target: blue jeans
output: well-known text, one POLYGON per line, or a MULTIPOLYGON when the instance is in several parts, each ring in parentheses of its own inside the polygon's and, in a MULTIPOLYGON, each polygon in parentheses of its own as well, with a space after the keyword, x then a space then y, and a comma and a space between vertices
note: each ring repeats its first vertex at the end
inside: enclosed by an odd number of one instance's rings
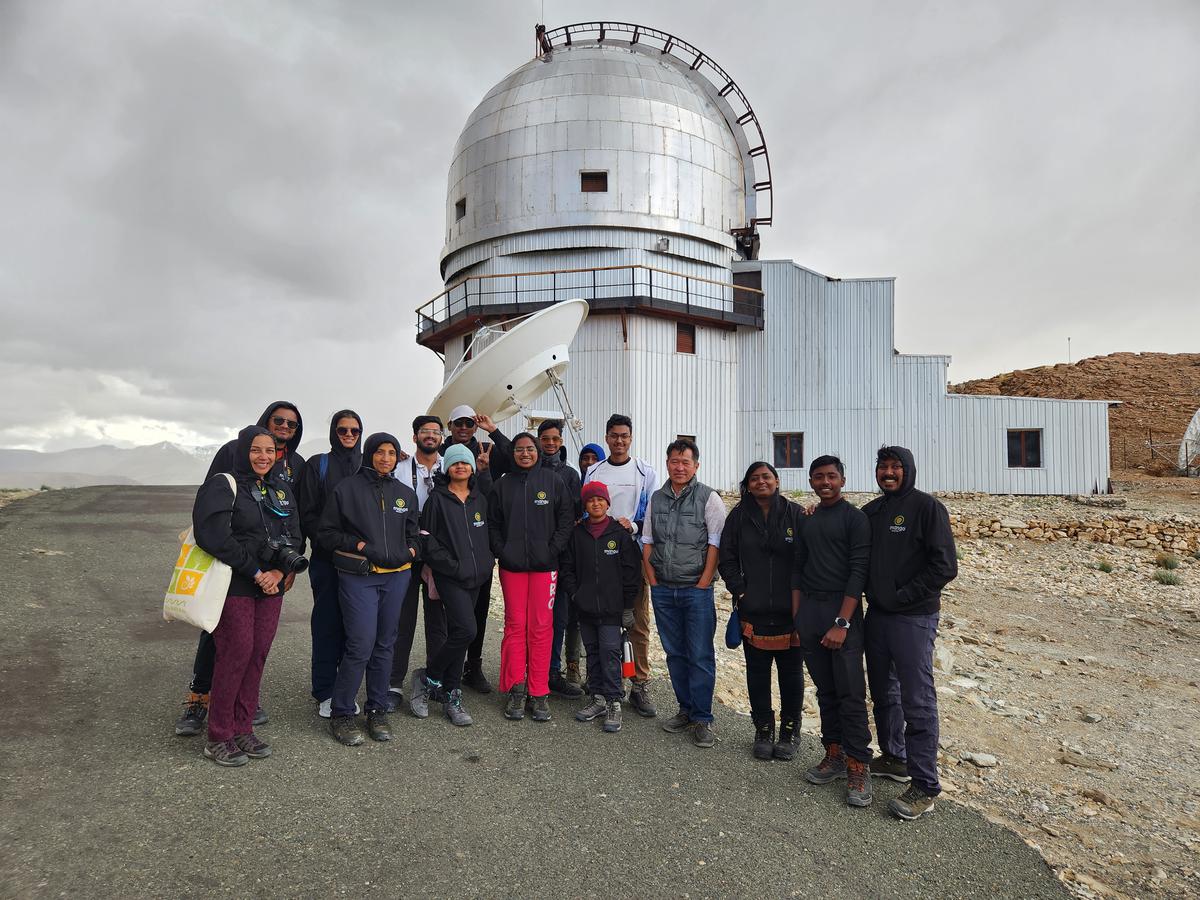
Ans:
POLYGON ((694 722, 712 723, 712 703, 715 685, 715 647, 716 617, 713 588, 659 586, 651 586, 651 598, 660 639, 666 654, 669 673, 680 710, 694 722))

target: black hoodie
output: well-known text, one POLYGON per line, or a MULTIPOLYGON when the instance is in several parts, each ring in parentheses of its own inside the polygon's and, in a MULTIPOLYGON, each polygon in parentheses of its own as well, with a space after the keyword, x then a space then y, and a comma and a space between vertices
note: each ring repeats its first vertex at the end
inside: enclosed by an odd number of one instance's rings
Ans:
POLYGON ((383 443, 391 443, 399 452, 401 444, 388 433, 376 433, 367 438, 363 453, 364 463, 357 473, 340 481, 333 490, 318 525, 318 543, 328 555, 338 550, 365 555, 374 566, 383 569, 396 569, 412 563, 419 551, 419 513, 417 496, 410 487, 395 479, 392 474, 380 475, 370 463, 375 452, 383 443), (366 545, 361 551, 357 546, 361 540, 366 545))
POLYGON ((772 497, 768 518, 764 518, 756 500, 748 494, 732 509, 726 520, 720 540, 718 569, 727 588, 735 599, 740 617, 756 626, 763 634, 785 633, 793 628, 791 592, 796 548, 802 537, 804 514, 800 506, 777 494, 772 497))
POLYGON ((560 451, 560 453, 548 456, 540 453, 541 466, 554 472, 561 480, 571 501, 574 520, 579 521, 583 515, 581 496, 581 481, 579 473, 565 461, 565 452, 560 451))
POLYGON ((274 468, 261 480, 250 467, 249 457, 250 447, 256 435, 271 435, 263 428, 249 426, 239 431, 229 472, 235 477, 237 492, 231 496, 227 479, 219 472, 206 480, 197 493, 192 513, 193 529, 197 545, 231 567, 233 571, 229 595, 257 597, 263 596, 254 581, 255 574, 269 568, 273 551, 266 545, 270 538, 287 538, 296 552, 302 552, 304 543, 300 528, 291 483, 278 477, 279 467, 274 468))
MULTIPOLYGON (((303 431, 303 419, 295 405, 287 401, 277 401, 267 406, 255 425, 266 430, 272 413, 280 407, 292 410, 295 414, 298 424, 291 438, 286 442, 284 454, 277 464, 279 472, 275 477, 279 480, 285 480, 294 484, 298 482, 304 466, 304 458, 298 453, 303 431)), ((219 449, 214 458, 206 475, 206 480, 210 479, 212 475, 223 472, 232 472, 237 462, 237 438, 228 442, 219 449)))
POLYGON ((558 588, 559 595, 570 596, 582 619, 608 625, 620 625, 624 610, 633 608, 635 599, 642 591, 641 554, 631 534, 610 516, 606 527, 599 538, 593 538, 586 522, 579 523, 571 531, 566 549, 561 558, 558 588))
POLYGON ((906 447, 883 448, 901 460, 904 472, 900 489, 869 501, 862 509, 870 521, 872 542, 865 597, 869 603, 885 612, 924 615, 939 612, 941 589, 957 576, 957 555, 947 511, 939 501, 915 487, 917 472, 913 455, 906 447))
POLYGON ((497 481, 488 498, 490 547, 501 568, 513 572, 546 572, 558 570, 560 556, 566 545, 574 519, 574 507, 559 475, 549 469, 536 465, 528 470, 516 467, 497 481))
POLYGON ((297 486, 297 500, 300 506, 301 522, 305 535, 313 545, 313 556, 328 559, 329 553, 315 540, 322 513, 333 491, 341 481, 356 474, 363 465, 362 438, 362 421, 356 412, 347 409, 335 413, 331 419, 329 433, 330 449, 327 453, 317 454, 305 462, 297 486), (336 431, 338 420, 351 417, 358 422, 360 433, 353 447, 348 449, 342 445, 336 431), (325 470, 323 479, 321 472, 323 461, 325 470))
POLYGON ((491 577, 495 559, 490 551, 488 529, 488 506, 486 498, 473 478, 469 495, 465 503, 450 491, 448 477, 439 474, 421 513, 421 529, 423 533, 423 561, 438 575, 456 582, 466 589, 478 588, 491 577))

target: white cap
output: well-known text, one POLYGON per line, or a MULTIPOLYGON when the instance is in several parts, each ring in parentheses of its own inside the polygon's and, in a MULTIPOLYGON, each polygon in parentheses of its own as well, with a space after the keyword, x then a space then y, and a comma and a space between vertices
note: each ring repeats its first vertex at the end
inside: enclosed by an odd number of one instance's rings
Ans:
POLYGON ((451 411, 448 424, 463 418, 469 418, 474 419, 476 415, 475 411, 468 405, 463 404, 456 407, 451 411))

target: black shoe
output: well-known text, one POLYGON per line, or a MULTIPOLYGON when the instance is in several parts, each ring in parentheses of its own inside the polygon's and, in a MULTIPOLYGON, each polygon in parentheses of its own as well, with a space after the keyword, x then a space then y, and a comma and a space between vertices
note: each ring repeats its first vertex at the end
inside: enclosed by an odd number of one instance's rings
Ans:
POLYGON ((657 708, 650 696, 647 682, 632 682, 628 700, 629 704, 640 716, 649 718, 657 716, 657 708))
POLYGON ((539 697, 528 697, 528 703, 531 709, 531 717, 534 722, 543 722, 550 721, 552 717, 548 704, 548 696, 544 695, 539 697))
POLYGON ((769 760, 773 758, 774 749, 775 727, 774 716, 769 720, 765 720, 757 724, 753 749, 753 754, 756 759, 769 760))
POLYGON ((512 686, 508 693, 508 698, 504 710, 504 715, 507 719, 514 720, 520 720, 524 718, 525 712, 526 689, 525 682, 512 686))
POLYGON ((251 724, 256 727, 264 725, 270 721, 267 713, 264 708, 258 705, 251 724))
POLYGON ((390 741, 393 737, 387 712, 383 710, 367 710, 367 727, 369 736, 375 741, 390 741))
POLYGON ((911 778, 908 774, 906 761, 886 754, 871 759, 870 770, 872 775, 886 778, 901 783, 911 783, 911 778))
POLYGON ((175 734, 179 736, 194 736, 200 734, 204 729, 208 714, 208 705, 209 695, 190 692, 183 705, 183 712, 175 722, 175 734))
POLYGON ((493 687, 482 671, 482 666, 480 662, 470 663, 464 668, 462 680, 462 684, 482 694, 487 694, 493 692, 493 687))
POLYGON ((335 739, 346 746, 356 746, 362 744, 365 740, 354 716, 333 716, 330 720, 330 729, 335 739))
POLYGON ((552 692, 561 696, 574 698, 582 696, 584 692, 580 686, 569 681, 558 671, 551 671, 549 677, 549 687, 552 692))
POLYGON ((710 723, 702 722, 695 722, 691 730, 694 744, 700 748, 710 748, 714 746, 715 741, 715 737, 710 723))
POLYGON ((799 741, 799 723, 797 719, 785 718, 781 720, 778 742, 774 745, 773 752, 775 758, 784 761, 789 761, 793 759, 798 749, 799 741))

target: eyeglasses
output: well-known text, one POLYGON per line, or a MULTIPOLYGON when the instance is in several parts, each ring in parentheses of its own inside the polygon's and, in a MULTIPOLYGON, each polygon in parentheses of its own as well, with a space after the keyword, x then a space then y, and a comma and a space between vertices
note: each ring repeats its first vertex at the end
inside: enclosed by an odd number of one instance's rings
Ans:
POLYGON ((351 436, 358 437, 361 433, 361 429, 352 427, 337 427, 336 432, 342 436, 351 436))
POLYGON ((297 428, 299 423, 298 420, 289 419, 279 416, 273 416, 271 420, 274 425, 288 428, 293 430, 297 428))
POLYGON ((422 429, 417 432, 417 437, 439 437, 443 434, 440 429, 422 429))

